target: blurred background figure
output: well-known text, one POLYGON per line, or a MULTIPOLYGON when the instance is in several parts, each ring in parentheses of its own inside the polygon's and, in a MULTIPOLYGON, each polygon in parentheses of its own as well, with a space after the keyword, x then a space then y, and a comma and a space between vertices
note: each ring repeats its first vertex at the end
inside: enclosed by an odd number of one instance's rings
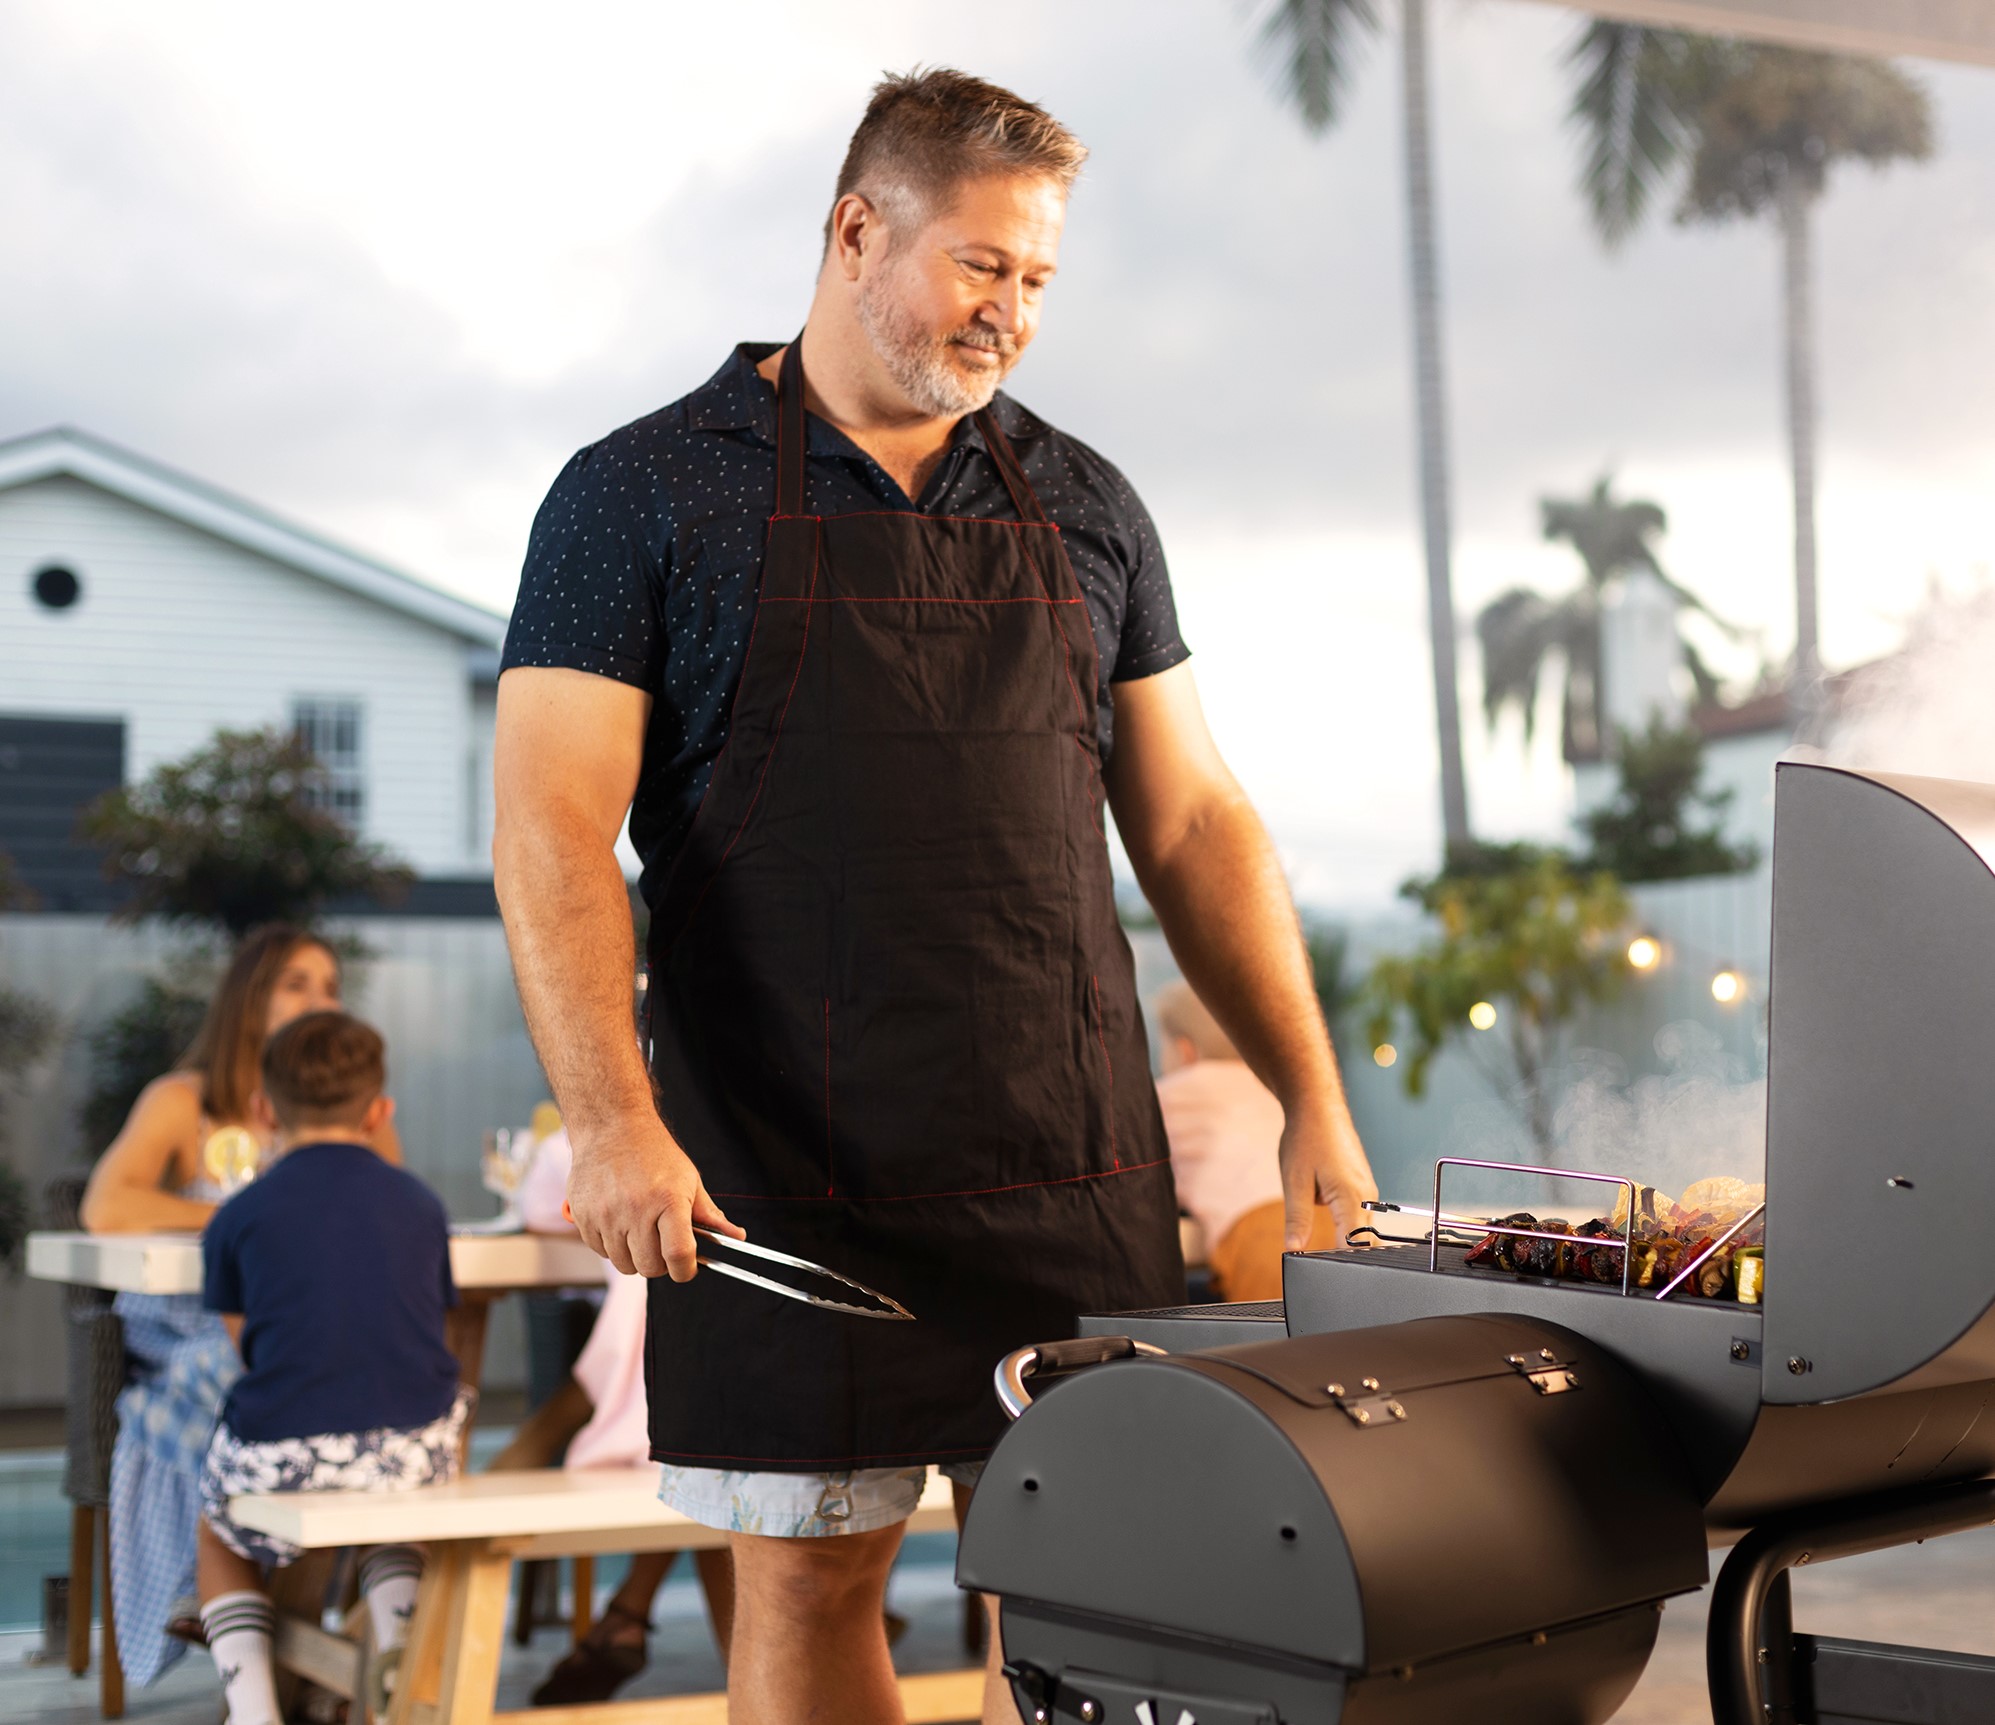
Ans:
MULTIPOLYGON (((1228 1301, 1281 1299, 1285 1214, 1278 1156, 1285 1115, 1275 1096, 1258 1080, 1192 988, 1181 980, 1160 992, 1154 1000, 1163 1073, 1157 1085, 1180 1205, 1199 1224, 1216 1298, 1228 1301)), ((1319 1206, 1309 1249, 1326 1249, 1336 1242, 1329 1208, 1319 1206)))
MULTIPOLYGON (((306 1013, 341 1008, 340 959, 322 939, 291 925, 269 924, 245 935, 207 1009, 200 1031, 176 1067, 147 1086, 115 1140, 97 1162, 82 1200, 81 1221, 94 1233, 199 1232, 231 1190, 253 1177, 268 1144, 250 1109, 266 1037, 306 1013)), ((120 1397, 110 1485, 110 1578, 125 1677, 138 1686, 150 1684, 201 1638, 194 1593, 199 1474, 224 1397, 241 1369, 235 1349, 215 1314, 204 1309, 199 1295, 118 1294, 129 1380, 120 1397)), ((400 1164, 401 1147, 391 1122, 384 1122, 372 1146, 387 1162, 400 1164)))

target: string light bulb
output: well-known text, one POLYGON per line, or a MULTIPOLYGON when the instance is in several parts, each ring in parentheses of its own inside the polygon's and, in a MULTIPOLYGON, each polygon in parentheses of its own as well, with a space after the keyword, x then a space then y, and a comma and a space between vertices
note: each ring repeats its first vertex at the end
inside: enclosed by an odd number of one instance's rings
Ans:
POLYGON ((1382 1068, 1388 1068, 1394 1065, 1398 1057, 1396 1048, 1391 1043, 1382 1043, 1373 1050, 1373 1057, 1376 1065, 1382 1068))
POLYGON ((1660 944, 1653 936, 1641 935, 1632 940, 1628 946, 1626 955, 1629 965, 1639 971, 1652 970, 1659 962, 1662 954, 1660 944))
POLYGON ((1729 1005, 1737 1001, 1744 993, 1744 980, 1737 971, 1728 968, 1719 970, 1713 977, 1710 986, 1713 999, 1723 1005, 1729 1005))
POLYGON ((1469 1008, 1468 1018, 1472 1027, 1478 1030, 1487 1030, 1493 1028, 1497 1020, 1496 1008, 1489 1001, 1478 1001, 1469 1008))

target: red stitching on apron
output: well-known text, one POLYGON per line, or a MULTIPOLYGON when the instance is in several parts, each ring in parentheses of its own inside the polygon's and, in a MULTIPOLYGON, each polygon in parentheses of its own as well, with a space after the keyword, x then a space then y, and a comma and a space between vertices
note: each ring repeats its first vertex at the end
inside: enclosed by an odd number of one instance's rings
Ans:
MULTIPOLYGON (((1167 1156, 1147 1162, 1054 1179, 1023 1182, 1003 1186, 928 1193, 894 1194, 872 1197, 841 1197, 837 1201, 852 1204, 881 1204, 979 1197, 1118 1177, 1122 1175, 1168 1166, 1167 1156)), ((709 1196, 717 1201, 786 1203, 811 1203, 827 1201, 821 1196, 785 1196, 755 1193, 709 1191, 709 1196)))
POLYGON ((992 517, 964 517, 937 515, 917 510, 890 510, 852 511, 830 516, 810 514, 775 514, 770 517, 771 521, 799 519, 819 522, 866 517, 893 517, 925 522, 943 522, 1000 527, 1012 530, 1035 528, 1059 533, 1063 530, 1053 522, 1010 521, 992 517))
POLYGON ((927 1449, 898 1452, 867 1453, 856 1456, 817 1458, 778 1458, 732 1455, 704 1452, 677 1452, 653 1448, 649 1451, 650 1459, 661 1462, 706 1461, 762 1463, 765 1468, 787 1465, 840 1469, 854 1462, 891 1463, 909 1458, 938 1455, 949 1456, 981 1456, 989 1454, 989 1445, 974 1448, 945 1450, 927 1449))
POLYGON ((1103 1056, 1108 1078, 1108 1114, 1111 1155, 1114 1169, 1119 1170, 1120 1166, 1115 1137, 1115 1107, 1113 1062, 1106 1043, 1098 975, 1091 975, 1090 980, 1093 992, 1095 1031, 1103 1056))
POLYGON ((1026 604, 1051 605, 1082 605, 1085 601, 1078 597, 1065 600, 1036 596, 978 599, 899 595, 870 596, 860 595, 833 595, 823 598, 772 595, 758 600, 758 604, 800 604, 821 605, 844 604, 923 604, 989 606, 1026 604))
POLYGON ((826 996, 824 1004, 825 1066, 825 1136, 827 1179, 826 1198, 835 1196, 835 1177, 833 1156, 832 1107, 832 1063, 831 1002, 826 996))

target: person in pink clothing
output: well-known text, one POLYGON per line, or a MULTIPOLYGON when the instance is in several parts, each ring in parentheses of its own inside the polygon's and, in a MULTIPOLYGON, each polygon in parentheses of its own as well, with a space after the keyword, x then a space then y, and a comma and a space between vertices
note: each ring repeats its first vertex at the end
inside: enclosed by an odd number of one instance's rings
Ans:
MULTIPOLYGON (((1285 1212, 1278 1153, 1286 1117, 1279 1102, 1251 1071, 1215 1019, 1187 983, 1179 981, 1161 992, 1154 1002, 1163 1072, 1157 1087, 1180 1205, 1201 1228, 1216 1293, 1226 1301, 1281 1299, 1285 1212)), ((1338 1243, 1331 1210, 1319 1206, 1308 1249, 1326 1249, 1338 1243)))

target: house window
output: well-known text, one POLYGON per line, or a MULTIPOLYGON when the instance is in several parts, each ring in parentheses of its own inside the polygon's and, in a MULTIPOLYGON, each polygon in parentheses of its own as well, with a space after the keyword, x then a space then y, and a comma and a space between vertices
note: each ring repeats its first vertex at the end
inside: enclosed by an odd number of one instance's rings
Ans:
POLYGON ((365 778, 363 748, 362 702, 351 699, 303 696, 293 702, 293 725, 298 739, 314 754, 325 771, 326 781, 317 801, 337 813, 355 832, 362 830, 365 813, 365 778))

